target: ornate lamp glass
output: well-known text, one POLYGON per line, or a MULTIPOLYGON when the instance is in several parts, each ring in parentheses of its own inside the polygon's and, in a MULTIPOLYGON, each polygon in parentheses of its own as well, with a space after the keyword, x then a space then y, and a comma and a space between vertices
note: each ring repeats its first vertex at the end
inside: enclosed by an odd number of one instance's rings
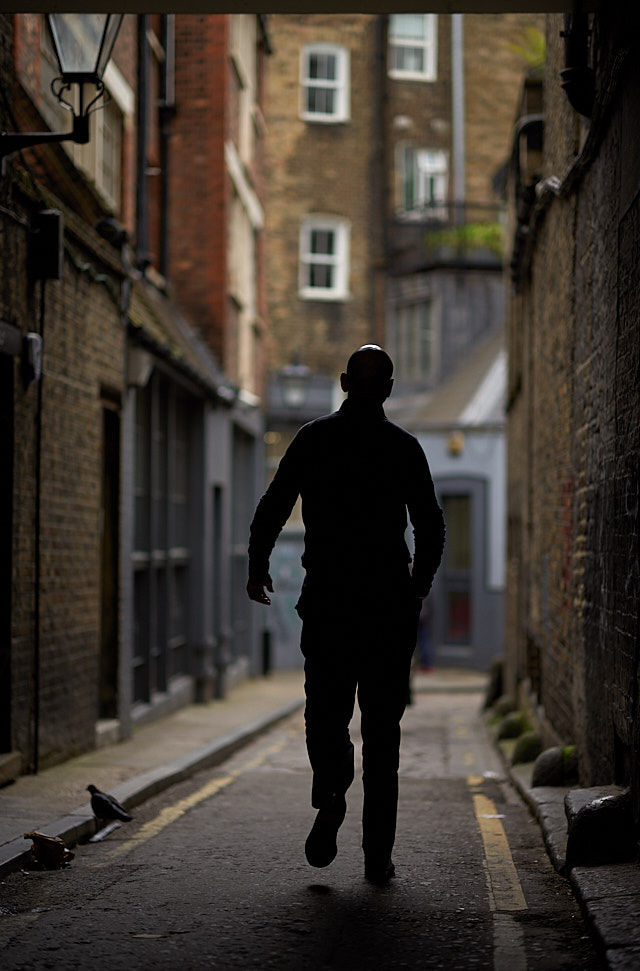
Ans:
POLYGON ((104 93, 103 78, 124 14, 82 14, 47 14, 61 75, 52 83, 52 88, 61 105, 73 113, 73 128, 71 132, 0 133, 0 158, 26 147, 46 143, 70 141, 85 145, 89 140, 89 116, 92 108, 104 93), (64 92, 70 91, 75 83, 79 89, 79 108, 65 99, 64 92), (95 89, 95 96, 86 104, 84 86, 92 83, 95 89))

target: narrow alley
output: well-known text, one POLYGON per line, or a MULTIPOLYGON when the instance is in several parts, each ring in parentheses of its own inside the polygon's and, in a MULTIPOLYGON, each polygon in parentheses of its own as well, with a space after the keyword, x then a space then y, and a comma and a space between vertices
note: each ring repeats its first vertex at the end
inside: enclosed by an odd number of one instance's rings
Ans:
POLYGON ((1 961, 3 969, 151 968, 398 969, 402 968, 591 971, 600 967, 569 885, 550 865, 538 826, 509 783, 483 722, 481 693, 416 693, 404 721, 399 824, 395 856, 397 878, 382 889, 363 880, 360 832, 361 785, 358 773, 349 795, 349 811, 339 837, 339 856, 329 868, 314 871, 304 860, 304 841, 313 818, 301 712, 296 712, 216 768, 201 772, 134 809, 135 818, 98 843, 77 846, 74 861, 60 872, 16 871, 3 881, 0 928, 1 961))

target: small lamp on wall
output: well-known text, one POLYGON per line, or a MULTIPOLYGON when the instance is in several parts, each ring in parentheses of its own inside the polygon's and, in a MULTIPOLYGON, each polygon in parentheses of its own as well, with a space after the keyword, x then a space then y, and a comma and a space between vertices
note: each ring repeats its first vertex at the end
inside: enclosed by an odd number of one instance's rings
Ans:
POLYGON ((87 14, 71 13, 47 15, 61 75, 53 80, 51 87, 60 105, 73 113, 73 126, 71 132, 44 132, 24 133, 0 132, 0 158, 27 147, 40 144, 67 141, 83 144, 89 143, 89 117, 104 92, 103 76, 110 58, 124 14, 87 14), (78 85, 79 96, 77 108, 67 100, 73 85, 78 85), (85 96, 85 87, 89 85, 96 91, 88 101, 85 96))
POLYGON ((453 457, 458 457, 464 450, 465 444, 465 440, 463 432, 458 430, 451 432, 448 437, 446 445, 447 451, 448 454, 453 457))
POLYGON ((278 381, 280 385, 283 401, 286 406, 293 409, 300 408, 305 404, 308 393, 311 374, 310 368, 301 363, 299 359, 295 359, 292 363, 282 368, 278 373, 278 381))

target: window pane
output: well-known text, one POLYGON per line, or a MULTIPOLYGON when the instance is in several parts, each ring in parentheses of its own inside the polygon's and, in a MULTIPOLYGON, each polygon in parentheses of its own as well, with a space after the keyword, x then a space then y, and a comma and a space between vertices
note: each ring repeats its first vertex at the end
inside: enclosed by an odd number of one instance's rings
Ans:
POLYGON ((114 203, 118 203, 120 176, 121 138, 122 120, 121 114, 114 103, 110 102, 102 110, 102 188, 114 203))
POLYGON ((426 24, 425 15, 421 14, 397 14, 391 16, 390 28, 391 36, 395 39, 400 39, 421 40, 425 39, 426 29, 426 24))
POLYGON ((451 591, 447 592, 446 601, 447 621, 445 638, 449 642, 469 642, 471 631, 471 621, 470 598, 468 591, 451 591))
POLYGON ((444 514, 447 528, 446 557, 446 568, 452 570, 467 571, 471 570, 471 501, 468 495, 448 496, 443 497, 444 514))
POLYGON ((317 264, 311 264, 310 269, 310 287, 331 288, 333 285, 333 267, 329 265, 317 264))
POLYGON ((186 401, 182 398, 178 398, 176 402, 173 477, 173 492, 172 497, 174 534, 171 541, 171 545, 186 548, 189 544, 188 499, 189 485, 188 413, 186 401))
POLYGON ((308 77, 311 79, 317 79, 336 80, 337 74, 337 59, 335 55, 324 53, 312 53, 309 57, 309 68, 308 77))
POLYGON ((404 150, 403 159, 403 198, 404 208, 408 210, 412 209, 415 204, 415 152, 413 148, 409 147, 404 150))
POLYGON ((134 548, 138 551, 148 551, 150 546, 150 438, 151 434, 150 421, 150 385, 144 389, 136 388, 136 404, 135 411, 136 417, 135 440, 135 481, 134 485, 135 503, 134 548))
POLYGON ((331 114, 335 114, 335 91, 331 89, 320 88, 316 87, 309 87, 307 90, 307 110, 312 113, 331 114))
POLYGON ((403 47, 397 47, 395 51, 395 65, 396 69, 407 72, 416 73, 424 73, 424 67, 425 53, 423 48, 403 47))
POLYGON ((330 230, 324 230, 314 229, 311 233, 311 253, 321 255, 333 255, 335 251, 335 233, 330 230))
POLYGON ((166 528, 167 520, 166 490, 168 461, 168 442, 167 438, 168 408, 166 385, 158 385, 159 391, 157 398, 157 408, 154 418, 153 446, 154 450, 151 488, 153 497, 153 529, 152 544, 154 549, 162 550, 166 548, 167 538, 166 528))

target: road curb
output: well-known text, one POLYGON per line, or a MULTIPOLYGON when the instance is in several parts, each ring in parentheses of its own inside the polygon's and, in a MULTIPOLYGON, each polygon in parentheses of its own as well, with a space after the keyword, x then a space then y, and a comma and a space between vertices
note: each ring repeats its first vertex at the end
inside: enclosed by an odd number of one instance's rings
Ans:
MULTIPOLYGON (((260 735, 302 708, 305 700, 301 697, 282 706, 275 711, 240 728, 219 737, 174 761, 137 775, 114 787, 110 792, 124 805, 130 809, 203 769, 218 765, 260 735)), ((67 847, 71 848, 94 834, 96 824, 89 802, 63 817, 39 828, 41 832, 61 838, 67 847)), ((0 878, 19 869, 28 862, 31 844, 22 837, 0 846, 0 878)))

